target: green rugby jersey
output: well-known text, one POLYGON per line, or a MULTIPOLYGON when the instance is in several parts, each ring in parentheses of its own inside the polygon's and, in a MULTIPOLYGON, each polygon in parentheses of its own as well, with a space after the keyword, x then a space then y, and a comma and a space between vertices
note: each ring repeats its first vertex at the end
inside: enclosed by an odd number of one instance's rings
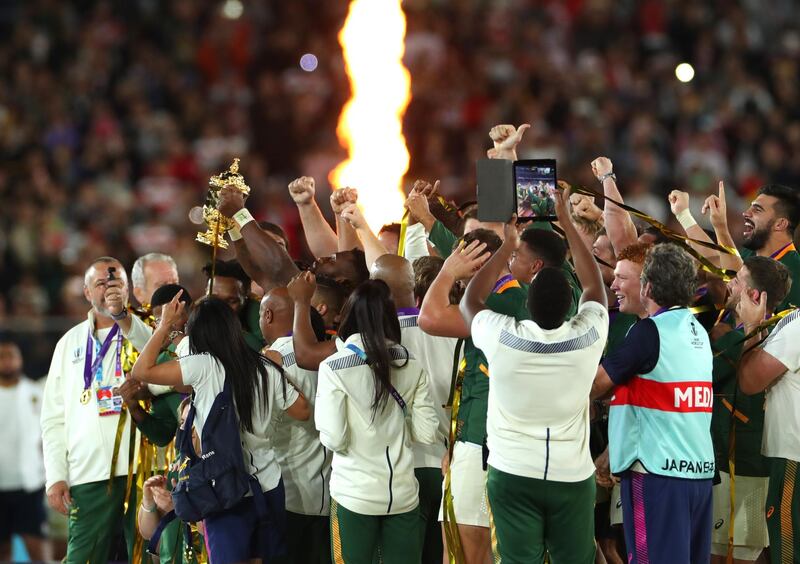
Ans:
MULTIPOLYGON (((489 378, 488 363, 482 351, 473 345, 472 338, 467 338, 464 347, 464 359, 466 364, 457 423, 457 440, 483 445, 486 437, 486 425, 488 406, 489 378)), ((518 321, 529 318, 527 307, 527 293, 516 280, 512 280, 488 296, 486 306, 495 312, 514 317, 518 321)))

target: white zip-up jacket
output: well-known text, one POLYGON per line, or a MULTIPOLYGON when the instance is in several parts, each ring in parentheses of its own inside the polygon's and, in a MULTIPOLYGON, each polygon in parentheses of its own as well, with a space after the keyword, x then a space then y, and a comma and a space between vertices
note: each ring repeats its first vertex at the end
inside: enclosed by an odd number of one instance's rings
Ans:
MULTIPOLYGON (((449 435, 450 417, 450 410, 444 407, 448 400, 453 372, 455 349, 458 340, 453 338, 434 336, 424 333, 417 325, 418 315, 399 315, 402 344, 419 360, 427 374, 429 389, 439 421, 440 440, 433 444, 414 443, 415 468, 440 468, 443 457, 447 449, 447 439, 449 435)), ((461 351, 455 365, 457 365, 464 351, 461 351)))
POLYGON ((285 491, 285 502, 286 510, 294 513, 306 515, 329 515, 329 484, 332 454, 320 443, 319 434, 315 426, 313 411, 317 387, 318 373, 300 368, 295 359, 292 337, 280 337, 273 342, 270 348, 282 355, 282 365, 288 379, 309 401, 312 414, 307 421, 295 420, 283 413, 279 416, 272 440, 274 451, 281 468, 285 491))
MULTIPOLYGON (((57 482, 66 481, 69 486, 108 480, 119 418, 119 415, 99 416, 96 398, 96 384, 92 375, 92 394, 88 404, 82 404, 80 400, 84 387, 84 367, 88 334, 92 334, 94 347, 94 314, 90 312, 87 320, 70 329, 57 343, 45 386, 41 417, 42 436, 47 489, 57 482)), ((116 347, 113 342, 102 362, 102 386, 120 386, 124 377, 116 378, 116 347)), ((114 472, 115 476, 127 475, 131 418, 127 416, 121 440, 118 458, 114 472)), ((130 332, 126 337, 137 350, 142 350, 153 330, 134 314, 130 332)), ((135 449, 138 454, 138 430, 135 449)))
POLYGON ((409 355, 405 366, 393 368, 391 382, 406 404, 405 414, 395 399, 390 394, 384 407, 373 416, 372 406, 375 388, 372 370, 357 353, 347 348, 351 343, 363 351, 363 343, 360 334, 353 334, 344 343, 337 341, 338 351, 320 364, 315 411, 315 420, 322 444, 334 452, 330 485, 331 497, 348 510, 365 515, 391 515, 412 511, 418 504, 418 484, 414 475, 413 441, 430 444, 442 439, 438 432, 438 418, 428 391, 427 376, 418 361, 405 349, 393 344, 390 350, 399 365, 409 355))

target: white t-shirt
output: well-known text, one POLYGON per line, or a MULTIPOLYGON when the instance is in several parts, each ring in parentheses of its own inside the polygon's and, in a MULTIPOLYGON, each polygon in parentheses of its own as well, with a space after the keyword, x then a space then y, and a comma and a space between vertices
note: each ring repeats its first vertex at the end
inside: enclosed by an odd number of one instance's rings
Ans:
POLYGON ((428 379, 428 387, 438 417, 441 440, 433 444, 413 443, 415 468, 440 468, 442 459, 446 450, 446 440, 449 435, 449 426, 450 422, 449 411, 444 408, 449 397, 453 368, 454 355, 457 339, 428 335, 419 328, 417 322, 418 315, 400 315, 399 320, 401 327, 401 344, 408 349, 424 368, 428 379))
MULTIPOLYGON (((264 491, 274 489, 280 481, 281 472, 272 447, 270 439, 274 432, 275 424, 281 413, 287 409, 295 402, 299 395, 296 389, 287 382, 284 388, 284 381, 278 371, 267 364, 267 399, 266 406, 261 402, 262 392, 260 385, 253 403, 253 433, 240 431, 243 442, 244 458, 249 471, 257 477, 264 491)), ((217 396, 224 389, 225 373, 221 363, 208 353, 185 356, 178 359, 181 368, 183 384, 192 386, 195 396, 194 403, 196 408, 195 427, 202 442, 202 429, 217 396)))
POLYGON ((598 303, 586 302, 581 305, 576 316, 556 329, 546 330, 529 320, 517 322, 514 318, 483 309, 474 319, 471 330, 474 344, 484 352, 489 364, 490 382, 487 423, 489 455, 488 463, 494 468, 514 475, 563 482, 583 481, 593 474, 594 467, 589 450, 589 395, 608 333, 608 311, 598 303))
POLYGON ((19 462, 13 454, 21 451, 20 423, 19 418, 15 416, 18 409, 18 386, 12 387, 0 387, 0 413, 11 414, 0 427, 0 448, 7 454, 0 457, 0 491, 8 491, 21 489, 22 483, 22 470, 19 466, 19 462))
POLYGON ((31 380, 23 376, 14 387, 0 387, 0 412, 3 416, 3 422, 0 426, 0 449, 3 454, 0 458, 0 491, 24 490, 32 491, 43 487, 45 482, 41 435, 40 419, 44 382, 31 380))
POLYGON ((289 381, 301 391, 307 399, 312 413, 307 421, 298 421, 285 414, 279 415, 279 423, 272 439, 277 459, 281 467, 285 490, 285 503, 287 511, 305 515, 329 515, 329 484, 332 454, 321 444, 313 415, 318 376, 317 372, 303 369, 297 365, 294 352, 292 337, 281 337, 273 342, 270 349, 281 354, 283 369, 289 381))
POLYGON ((765 418, 762 448, 762 452, 765 456, 800 461, 800 309, 785 317, 776 327, 764 345, 764 350, 787 367, 787 370, 766 393, 765 418))

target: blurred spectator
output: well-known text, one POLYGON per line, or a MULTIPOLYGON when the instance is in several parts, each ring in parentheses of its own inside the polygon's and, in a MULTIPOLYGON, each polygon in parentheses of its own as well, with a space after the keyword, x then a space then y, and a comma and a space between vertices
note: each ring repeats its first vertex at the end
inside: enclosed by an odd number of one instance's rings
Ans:
POLYGON ((40 383, 33 382, 22 374, 22 357, 19 347, 5 337, 0 337, 0 410, 4 417, 4 423, 0 428, 0 448, 4 454, 0 459, 0 561, 11 561, 11 535, 20 535, 32 560, 38 561, 51 560, 44 540, 44 526, 46 518, 44 499, 44 470, 39 419, 42 401, 43 388, 40 383))
MULTIPOLYGON (((0 4, 0 167, 0 303, 12 316, 71 316, 60 325, 46 324, 55 333, 73 324, 86 305, 76 298, 80 266, 112 249, 129 269, 137 255, 152 251, 174 254, 189 292, 202 295, 200 268, 210 251, 193 240, 200 227, 187 220, 190 207, 202 204, 208 177, 225 169, 236 155, 253 189, 248 206, 257 218, 282 224, 295 257, 304 254, 296 211, 286 194, 287 181, 303 174, 316 176, 319 203, 327 213, 328 172, 345 156, 335 135, 337 119, 349 93, 337 35, 346 15, 347 2, 244 3, 243 16, 231 20, 222 13, 223 0, 112 3, 107 0, 11 0, 0 4), (298 62, 307 51, 320 58, 315 72, 301 72, 298 62)), ((496 123, 534 124, 519 151, 520 158, 557 157, 560 176, 579 184, 594 185, 588 163, 599 154, 613 158, 625 200, 664 220, 667 193, 677 187, 691 192, 695 209, 725 179, 733 217, 762 182, 800 183, 800 112, 797 108, 800 43, 800 7, 787 0, 772 2, 770 10, 751 0, 719 3, 591 0, 557 1, 406 0, 407 30, 406 63, 411 72, 413 97, 403 123, 412 160, 408 178, 442 179, 441 194, 462 201, 474 199, 474 160, 485 155, 490 127, 496 123), (675 65, 683 60, 695 66, 695 80, 683 84, 674 77, 675 65)))

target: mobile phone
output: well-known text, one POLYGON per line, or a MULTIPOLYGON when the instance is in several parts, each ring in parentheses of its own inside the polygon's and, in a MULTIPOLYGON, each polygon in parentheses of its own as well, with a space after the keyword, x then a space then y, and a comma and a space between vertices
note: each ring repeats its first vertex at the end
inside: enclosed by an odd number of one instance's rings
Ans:
POLYGON ((555 205, 554 194, 557 188, 556 159, 532 159, 515 161, 513 165, 514 184, 516 197, 516 210, 518 218, 555 216, 555 205))
POLYGON ((114 280, 116 279, 115 275, 116 269, 116 267, 108 267, 108 275, 107 280, 114 280))

